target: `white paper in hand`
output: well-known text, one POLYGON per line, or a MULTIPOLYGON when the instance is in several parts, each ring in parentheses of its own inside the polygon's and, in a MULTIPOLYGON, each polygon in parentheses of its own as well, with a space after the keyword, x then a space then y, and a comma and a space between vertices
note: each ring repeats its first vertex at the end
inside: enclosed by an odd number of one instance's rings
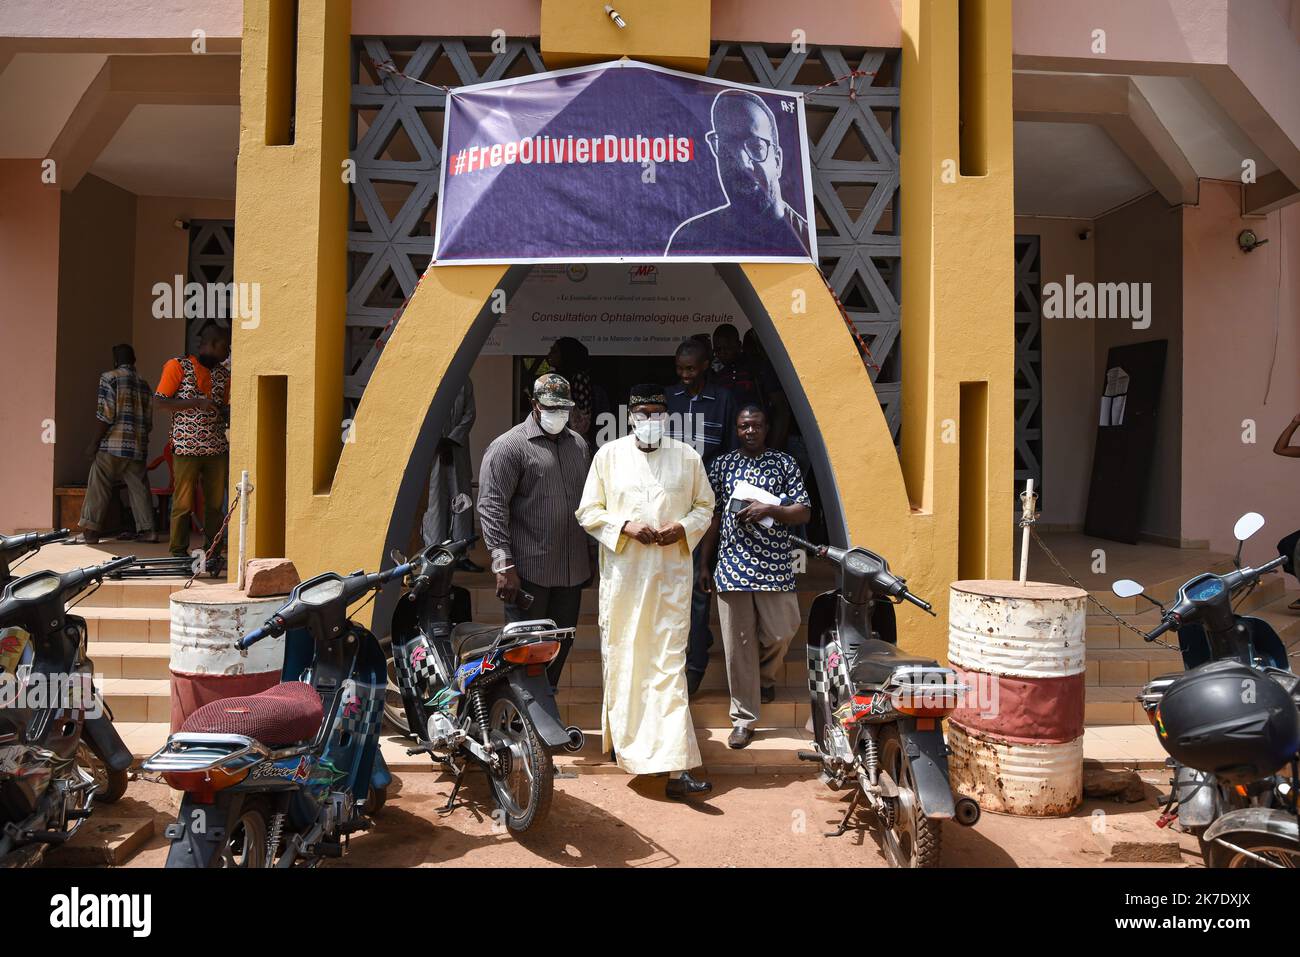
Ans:
MULTIPOLYGON (((746 501, 756 501, 763 504, 778 505, 782 502, 780 498, 765 490, 745 481, 740 481, 735 487, 732 493, 732 499, 746 501)), ((759 520, 759 524, 766 528, 772 527, 775 523, 775 519, 768 517, 759 520)))

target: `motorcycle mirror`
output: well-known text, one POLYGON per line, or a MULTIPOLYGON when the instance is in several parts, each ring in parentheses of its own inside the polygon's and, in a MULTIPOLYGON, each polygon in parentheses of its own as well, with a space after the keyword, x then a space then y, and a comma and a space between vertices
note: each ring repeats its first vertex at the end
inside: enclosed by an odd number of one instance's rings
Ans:
POLYGON ((1240 542, 1246 541, 1258 532, 1266 524, 1263 516, 1256 512, 1250 512, 1241 516, 1237 521, 1234 527, 1234 537, 1240 542))
POLYGON ((1127 579, 1122 579, 1113 583, 1111 590, 1117 597, 1124 598, 1136 597, 1144 592, 1144 587, 1139 583, 1133 580, 1127 579))
POLYGON ((396 567, 407 563, 407 558, 401 549, 394 547, 390 552, 390 557, 396 567))
POLYGON ((461 514, 469 510, 472 506, 472 500, 468 494, 462 493, 455 496, 451 503, 451 510, 452 514, 461 514))

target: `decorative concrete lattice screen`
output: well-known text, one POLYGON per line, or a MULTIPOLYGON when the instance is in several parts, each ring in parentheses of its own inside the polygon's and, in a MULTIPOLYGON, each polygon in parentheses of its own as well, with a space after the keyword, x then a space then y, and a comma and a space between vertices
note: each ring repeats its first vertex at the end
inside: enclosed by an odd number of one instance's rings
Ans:
MULTIPOLYGON (((199 283, 204 289, 214 288, 221 301, 215 304, 219 314, 230 318, 239 304, 231 301, 229 294, 233 280, 234 234, 234 220, 192 220, 189 225, 189 238, 187 272, 187 282, 199 283)), ((197 354, 201 332, 210 320, 206 315, 187 320, 185 349, 191 354, 197 354)))
MULTIPOLYGON (((489 38, 477 39, 358 39, 354 45, 351 143, 357 178, 350 195, 349 261, 345 393, 348 415, 354 410, 378 359, 377 344, 432 256, 445 92, 413 81, 452 87, 544 72, 534 39, 508 40, 504 52, 494 53, 489 38), (413 79, 400 78, 378 68, 383 63, 413 79)), ((867 367, 895 439, 900 427, 899 337, 900 239, 898 215, 899 51, 810 46, 805 52, 748 43, 718 43, 714 48, 707 75, 781 90, 805 91, 815 198, 820 267, 872 355, 867 367), (856 70, 873 75, 832 84, 856 70)))
POLYGON ((1015 480, 1018 490, 1023 489, 1026 480, 1032 478, 1041 503, 1043 438, 1041 417, 1042 409, 1042 383, 1040 239, 1037 235, 1016 235, 1015 240, 1015 301, 1014 314, 1016 341, 1015 360, 1015 480))

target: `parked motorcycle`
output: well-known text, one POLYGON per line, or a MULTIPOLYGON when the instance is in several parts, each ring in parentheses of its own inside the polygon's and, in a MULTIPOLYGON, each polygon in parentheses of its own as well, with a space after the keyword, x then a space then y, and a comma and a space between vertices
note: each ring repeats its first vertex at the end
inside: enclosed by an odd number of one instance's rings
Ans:
POLYGON ((345 854, 351 833, 367 830, 384 804, 391 778, 378 749, 386 683, 385 655, 374 634, 348 617, 348 608, 359 599, 412 571, 405 565, 371 575, 359 571, 345 577, 329 571, 297 585, 273 617, 238 641, 241 651, 267 637, 285 636, 285 655, 280 684, 256 694, 219 700, 198 708, 142 767, 161 774, 170 786, 185 793, 177 820, 164 831, 171 843, 167 867, 308 867, 345 854))
POLYGON ((46 532, 33 532, 10 536, 0 535, 0 587, 6 585, 15 578, 12 569, 27 557, 40 549, 43 545, 63 540, 71 534, 69 529, 65 528, 46 532))
POLYGON ((431 545, 411 559, 408 589, 394 611, 391 629, 393 656, 407 724, 419 742, 408 754, 425 753, 455 774, 455 783, 442 813, 453 811, 466 768, 472 763, 486 770, 498 810, 510 831, 522 832, 544 820, 552 798, 554 770, 551 754, 560 749, 578 752, 584 744, 581 730, 562 723, 545 667, 576 634, 548 619, 520 621, 502 626, 452 622, 453 569, 478 536, 431 545))
POLYGON ((833 791, 851 785, 855 792, 839 826, 826 836, 842 836, 860 805, 873 811, 888 859, 896 867, 937 867, 941 858, 942 820, 953 819, 966 827, 980 819, 979 804, 967 797, 955 798, 949 783, 946 746, 941 729, 942 719, 956 709, 967 689, 958 683, 956 673, 931 659, 903 654, 898 648, 894 605, 906 601, 933 615, 931 606, 908 590, 905 580, 892 574, 884 557, 863 548, 820 546, 791 535, 797 545, 838 567, 838 587, 815 598, 808 617, 808 677, 816 751, 799 751, 798 758, 822 764, 821 778, 833 791))
POLYGON ((1240 565, 1241 546, 1264 525, 1263 517, 1250 512, 1239 519, 1233 532, 1239 543, 1233 571, 1221 576, 1207 571, 1182 584, 1169 608, 1145 594, 1141 584, 1128 579, 1115 582, 1111 589, 1122 598, 1141 596, 1161 609, 1161 622, 1144 637, 1150 642, 1173 630, 1186 671, 1158 676, 1145 685, 1138 700, 1170 757, 1171 789, 1157 824, 1162 827, 1177 823, 1181 830, 1198 836, 1208 866, 1296 866, 1300 861, 1300 837, 1297 833, 1295 756, 1300 742, 1299 718, 1295 710, 1298 678, 1290 668, 1286 647, 1265 620, 1236 613, 1233 602, 1252 590, 1262 577, 1284 565, 1283 556, 1255 568, 1240 565), (1290 763, 1290 780, 1275 771, 1290 763), (1233 682, 1247 689, 1233 695, 1233 682))
MULTIPOLYGON (((28 644, 16 669, 5 673, 0 689, 0 841, 0 866, 29 866, 40 861, 48 847, 66 843, 90 814, 95 801, 112 804, 125 793, 131 756, 112 724, 112 716, 93 683, 93 664, 87 654, 87 630, 84 618, 66 613, 70 602, 86 589, 98 586, 106 575, 135 561, 132 556, 63 573, 41 571, 8 582, 0 599, 0 631, 9 641, 24 636, 28 644)), ((68 534, 64 531, 3 538, 0 544, 6 572, 16 549, 28 550, 68 534)))

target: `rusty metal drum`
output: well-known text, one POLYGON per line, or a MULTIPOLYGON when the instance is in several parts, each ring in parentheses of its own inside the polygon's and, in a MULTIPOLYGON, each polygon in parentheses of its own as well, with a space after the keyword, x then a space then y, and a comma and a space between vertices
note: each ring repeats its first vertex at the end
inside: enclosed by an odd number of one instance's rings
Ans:
POLYGON ((243 635, 259 626, 284 604, 285 597, 249 598, 232 583, 193 587, 175 592, 170 597, 170 624, 171 730, 175 732, 193 711, 209 702, 229 697, 253 694, 277 684, 280 679, 284 653, 284 638, 268 638, 254 645, 245 655, 237 650, 236 643, 243 635))
POLYGON ((950 586, 949 662, 969 690, 948 723, 949 763, 953 791, 976 800, 984 810, 1026 816, 1056 816, 1070 813, 1081 803, 1086 649, 1085 632, 1087 593, 1078 588, 1033 582, 991 581, 959 581, 950 586))

